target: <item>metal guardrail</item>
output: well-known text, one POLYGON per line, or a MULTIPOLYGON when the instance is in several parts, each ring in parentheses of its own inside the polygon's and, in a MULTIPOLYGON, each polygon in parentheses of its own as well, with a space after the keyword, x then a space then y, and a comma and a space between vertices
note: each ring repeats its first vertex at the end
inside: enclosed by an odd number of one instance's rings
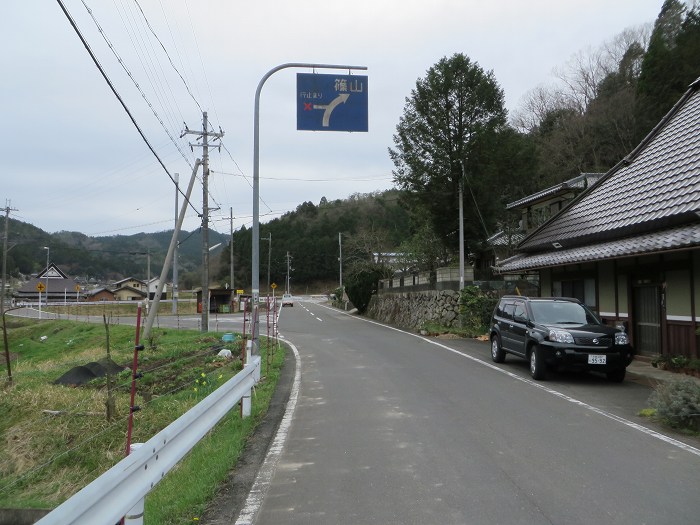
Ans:
POLYGON ((240 372, 175 421, 144 443, 133 449, 132 453, 37 522, 37 525, 66 525, 70 524, 99 525, 114 525, 124 517, 127 524, 143 523, 143 500, 149 491, 203 438, 239 401, 243 400, 243 416, 250 415, 250 398, 252 389, 260 378, 261 356, 252 356, 240 372))

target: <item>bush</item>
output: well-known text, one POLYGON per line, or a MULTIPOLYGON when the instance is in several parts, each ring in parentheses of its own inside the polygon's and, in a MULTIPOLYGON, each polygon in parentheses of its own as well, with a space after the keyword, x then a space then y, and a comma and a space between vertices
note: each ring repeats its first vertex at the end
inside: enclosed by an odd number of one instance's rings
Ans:
POLYGON ((368 267, 356 269, 347 276, 345 290, 349 299, 356 308, 360 314, 364 314, 369 304, 372 294, 376 293, 378 285, 378 281, 385 276, 386 270, 380 266, 366 266, 368 267))
POLYGON ((460 298, 460 314, 462 326, 464 329, 477 335, 485 333, 488 329, 492 313, 498 302, 498 296, 493 292, 488 292, 482 291, 478 286, 468 286, 462 290, 460 298))
POLYGON ((657 410, 657 415, 661 421, 676 429, 687 429, 693 431, 700 430, 700 385, 689 379, 678 381, 674 381, 657 386, 649 399, 649 404, 657 410))

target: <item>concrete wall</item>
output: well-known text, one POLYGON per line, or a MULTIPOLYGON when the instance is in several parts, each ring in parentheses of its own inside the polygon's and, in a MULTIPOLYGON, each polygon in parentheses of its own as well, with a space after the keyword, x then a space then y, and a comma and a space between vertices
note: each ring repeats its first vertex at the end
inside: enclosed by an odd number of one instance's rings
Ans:
POLYGON ((378 295, 374 295, 370 302, 366 315, 379 321, 410 330, 418 330, 427 322, 433 322, 446 327, 460 327, 459 308, 459 292, 451 290, 437 291, 412 292, 378 295))

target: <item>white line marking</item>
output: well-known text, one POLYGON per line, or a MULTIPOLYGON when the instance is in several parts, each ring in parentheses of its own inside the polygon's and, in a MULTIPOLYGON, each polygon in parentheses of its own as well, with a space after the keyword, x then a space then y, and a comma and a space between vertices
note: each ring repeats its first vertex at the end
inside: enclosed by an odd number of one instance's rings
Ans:
POLYGON ((281 422, 274 439, 248 496, 246 502, 234 525, 252 525, 262 505, 265 495, 269 489, 285 444, 299 395, 301 378, 301 362, 298 350, 289 340, 284 341, 290 345, 295 356, 296 366, 295 375, 289 399, 281 422))
POLYGON ((700 449, 697 448, 621 417, 564 394, 535 381, 520 376, 474 357, 422 336, 412 333, 368 319, 346 313, 320 304, 320 306, 352 317, 356 319, 414 337, 449 351, 459 356, 467 359, 517 380, 538 388, 560 398, 638 431, 700 457, 700 449))

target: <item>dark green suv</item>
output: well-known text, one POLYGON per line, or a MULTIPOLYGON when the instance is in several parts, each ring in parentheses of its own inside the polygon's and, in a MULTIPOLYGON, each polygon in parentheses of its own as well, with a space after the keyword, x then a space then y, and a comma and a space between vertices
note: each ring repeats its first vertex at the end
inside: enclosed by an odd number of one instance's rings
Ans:
POLYGON ((625 332, 621 329, 603 324, 586 306, 576 299, 568 298, 548 298, 513 296, 503 296, 493 313, 490 331, 492 361, 503 363, 507 352, 529 360, 531 377, 537 380, 545 379, 547 369, 566 369, 600 371, 606 374, 608 379, 615 382, 621 382, 625 379, 626 368, 633 359, 634 351, 625 332))

